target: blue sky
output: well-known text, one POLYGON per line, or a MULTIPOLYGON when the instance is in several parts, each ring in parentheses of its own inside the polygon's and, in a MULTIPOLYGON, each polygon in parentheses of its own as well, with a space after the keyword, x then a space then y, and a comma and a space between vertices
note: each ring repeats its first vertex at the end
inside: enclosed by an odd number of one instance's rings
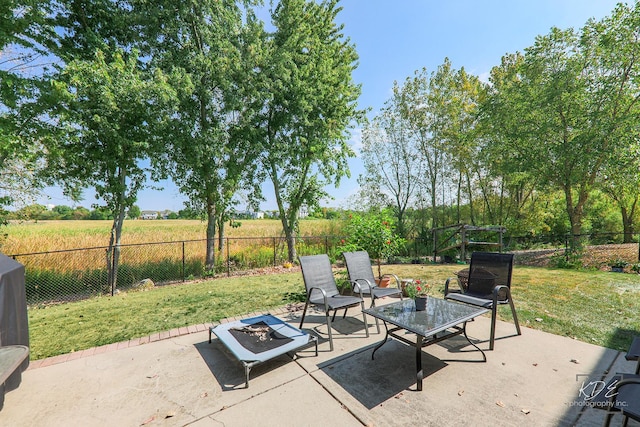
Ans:
MULTIPOLYGON (((353 76, 355 81, 363 86, 359 104, 360 108, 371 108, 370 117, 374 116, 390 96, 394 81, 402 81, 424 66, 430 73, 448 57, 456 70, 462 67, 468 72, 485 80, 493 66, 499 65, 504 54, 522 51, 533 44, 536 36, 547 34, 552 27, 580 29, 589 18, 600 19, 610 14, 618 2, 613 0, 484 0, 342 0, 343 11, 337 17, 338 22, 344 24, 343 32, 355 45, 360 58, 358 67, 353 76)), ((183 198, 170 181, 161 184, 164 191, 145 190, 140 192, 137 205, 144 210, 179 210, 183 208, 183 198)), ((322 202, 323 206, 343 207, 347 205, 349 196, 357 192, 357 177, 363 170, 360 158, 350 159, 351 179, 343 179, 339 188, 326 188, 335 200, 322 202)), ((73 204, 57 189, 48 189, 49 198, 38 200, 44 204, 73 204)), ((264 191, 267 201, 262 203, 261 209, 272 210, 276 207, 271 187, 265 186, 264 191)), ((94 202, 92 192, 88 191, 82 205, 88 207, 94 202)), ((360 143, 358 131, 352 136, 352 143, 357 153, 360 143)))

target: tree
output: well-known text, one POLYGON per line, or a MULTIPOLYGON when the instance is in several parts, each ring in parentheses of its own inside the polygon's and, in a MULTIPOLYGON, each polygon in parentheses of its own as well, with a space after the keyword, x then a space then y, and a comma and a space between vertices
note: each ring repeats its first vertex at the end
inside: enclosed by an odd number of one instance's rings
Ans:
POLYGON ((581 31, 553 29, 548 35, 537 38, 533 46, 525 50, 524 60, 517 62, 511 61, 502 63, 514 68, 501 73, 513 75, 500 86, 495 85, 494 102, 501 107, 495 113, 509 119, 502 119, 504 135, 502 151, 513 163, 517 163, 517 169, 538 177, 542 183, 562 189, 565 197, 567 215, 574 235, 580 235, 585 205, 612 153, 619 151, 627 140, 619 137, 633 127, 638 113, 638 86, 640 47, 636 41, 640 10, 640 5, 636 4, 634 9, 619 4, 611 16, 599 22, 589 21, 581 31))
POLYGON ((133 12, 140 16, 142 48, 152 56, 150 63, 168 72, 175 69, 183 75, 185 85, 178 90, 179 110, 164 133, 167 147, 168 160, 172 167, 172 175, 182 193, 189 197, 189 208, 205 214, 207 220, 205 269, 212 271, 215 267, 216 239, 218 236, 218 249, 222 249, 225 223, 233 206, 234 197, 240 189, 255 193, 260 192, 255 165, 260 146, 253 139, 247 118, 252 112, 252 96, 251 89, 256 67, 256 56, 260 53, 259 38, 261 31, 250 7, 251 2, 246 2, 244 11, 236 1, 205 0, 197 2, 158 1, 151 3, 135 0, 133 12))
POLYGON ((273 186, 280 219, 287 242, 289 262, 296 260, 295 238, 300 208, 305 204, 310 211, 317 207, 320 199, 328 195, 323 189, 328 184, 339 185, 340 178, 349 174, 347 160, 354 155, 347 142, 349 126, 362 115, 357 109, 356 102, 360 89, 353 83, 351 74, 356 65, 357 55, 354 46, 340 34, 341 27, 334 23, 339 10, 336 0, 318 2, 299 0, 281 0, 272 15, 275 31, 268 35, 266 46, 267 52, 262 75, 264 83, 261 87, 264 100, 258 124, 264 152, 262 163, 264 171, 273 186))
POLYGON ((133 205, 128 209, 127 214, 128 218, 132 219, 136 219, 140 217, 141 213, 141 210, 139 206, 137 205, 133 205))
POLYGON ((37 93, 37 69, 43 66, 42 59, 46 51, 43 45, 53 32, 45 22, 50 9, 48 1, 32 0, 0 0, 0 224, 6 223, 4 206, 12 205, 19 208, 33 202, 45 182, 36 178, 36 173, 42 165, 41 159, 44 152, 41 139, 32 137, 37 133, 41 126, 30 111, 24 111, 24 105, 33 100, 37 93))
MULTIPOLYGON (((419 178, 423 173, 423 162, 421 157, 416 155, 420 150, 419 139, 413 137, 408 120, 402 113, 411 108, 404 105, 403 89, 394 82, 393 91, 393 96, 388 100, 379 115, 370 122, 365 124, 362 135, 362 148, 361 152, 366 174, 360 182, 362 186, 367 180, 370 186, 375 186, 388 193, 393 201, 393 205, 397 227, 396 232, 401 236, 406 236, 405 212, 416 195, 419 188, 419 178)), ((379 190, 375 195, 379 198, 379 190)))
POLYGON ((166 118, 168 105, 174 94, 163 74, 158 71, 152 76, 143 73, 137 68, 138 58, 134 51, 127 59, 122 52, 115 52, 113 61, 107 61, 103 53, 98 51, 94 60, 75 60, 68 64, 60 75, 60 79, 52 82, 58 103, 52 112, 59 121, 59 127, 67 134, 54 149, 55 155, 50 159, 57 172, 57 178, 66 184, 90 185, 96 188, 96 196, 104 201, 105 206, 113 215, 107 258, 109 285, 113 293, 116 285, 122 228, 126 210, 135 204, 138 191, 145 186, 147 171, 141 167, 141 161, 148 158, 156 158, 162 150, 154 136, 158 130, 158 122, 166 118))
POLYGON ((72 214, 73 210, 71 207, 64 205, 56 205, 51 211, 57 215, 59 219, 67 220, 72 218, 72 214))

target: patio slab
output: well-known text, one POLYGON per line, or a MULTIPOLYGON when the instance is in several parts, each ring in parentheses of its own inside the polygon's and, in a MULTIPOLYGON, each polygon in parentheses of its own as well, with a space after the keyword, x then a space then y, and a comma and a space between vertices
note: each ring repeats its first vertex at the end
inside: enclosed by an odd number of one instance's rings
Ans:
MULTIPOLYGON (((632 370, 634 365, 619 352, 524 327, 522 336, 516 336, 513 324, 498 321, 495 351, 486 351, 488 361, 482 364, 480 354, 460 336, 423 349, 424 391, 416 391, 415 350, 395 340, 386 343, 371 361, 372 348, 385 336, 377 333, 372 321, 369 327, 370 337, 366 339, 361 316, 335 320, 334 351, 330 353, 323 316, 312 312, 305 320, 304 329, 320 336, 318 357, 312 348, 302 351, 294 362, 286 355, 257 366, 251 371, 250 388, 244 388, 244 369, 216 339, 209 345, 207 331, 197 326, 186 328, 178 335, 156 341, 140 339, 133 345, 117 345, 107 351, 85 351, 76 358, 57 359, 56 363, 37 362, 24 372, 20 387, 6 395, 4 408, 0 413, 0 425, 27 426, 89 425, 176 426, 292 426, 359 425, 382 426, 424 425, 584 426, 601 425, 604 412, 575 405, 583 378, 591 376, 604 377, 608 372, 632 370)), ((468 325, 469 336, 483 349, 488 349, 489 318, 481 317, 468 325)), ((300 313, 283 310, 271 313, 297 326, 300 313)), ((612 425, 621 425, 618 416, 612 425)))

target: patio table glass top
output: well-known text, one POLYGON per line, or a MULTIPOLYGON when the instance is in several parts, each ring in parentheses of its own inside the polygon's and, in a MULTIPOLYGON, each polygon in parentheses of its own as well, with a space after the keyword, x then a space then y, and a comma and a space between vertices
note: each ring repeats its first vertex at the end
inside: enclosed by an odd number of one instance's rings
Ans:
POLYGON ((462 304, 429 296, 425 311, 415 311, 415 303, 412 299, 408 299, 364 310, 365 313, 416 334, 424 337, 428 337, 470 320, 487 312, 487 309, 462 304))

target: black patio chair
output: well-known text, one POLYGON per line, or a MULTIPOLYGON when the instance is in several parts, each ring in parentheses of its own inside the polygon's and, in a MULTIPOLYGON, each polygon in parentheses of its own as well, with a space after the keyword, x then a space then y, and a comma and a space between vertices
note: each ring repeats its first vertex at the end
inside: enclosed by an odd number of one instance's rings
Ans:
POLYGON ((635 374, 617 374, 614 378, 615 384, 611 382, 606 385, 604 390, 612 390, 606 395, 610 398, 606 405, 597 405, 594 407, 607 407, 607 413, 605 417, 604 426, 609 426, 612 418, 618 412, 622 414, 623 418, 623 426, 627 426, 629 418, 640 422, 640 337, 635 337, 629 350, 626 356, 627 360, 637 360, 635 374))
POLYGON ((490 350, 494 349, 497 306, 509 303, 518 335, 522 335, 510 290, 513 265, 513 254, 508 254, 484 252, 474 252, 471 257, 470 265, 467 274, 459 273, 458 278, 459 290, 449 290, 451 278, 446 280, 445 287, 445 299, 449 299, 463 303, 486 308, 492 310, 491 319, 490 350))
MULTIPOLYGON (((362 292, 359 292, 359 296, 344 296, 339 294, 333 273, 330 260, 326 254, 321 255, 301 256, 299 259, 306 290, 306 301, 300 324, 301 329, 310 303, 325 312, 331 351, 333 351, 332 330, 331 322, 335 319, 336 310, 345 309, 343 319, 346 315, 348 308, 360 305, 362 310, 364 310, 364 301, 362 292), (329 318, 330 311, 333 311, 333 318, 329 318)), ((366 335, 369 338, 368 326, 365 313, 362 312, 366 335)))

